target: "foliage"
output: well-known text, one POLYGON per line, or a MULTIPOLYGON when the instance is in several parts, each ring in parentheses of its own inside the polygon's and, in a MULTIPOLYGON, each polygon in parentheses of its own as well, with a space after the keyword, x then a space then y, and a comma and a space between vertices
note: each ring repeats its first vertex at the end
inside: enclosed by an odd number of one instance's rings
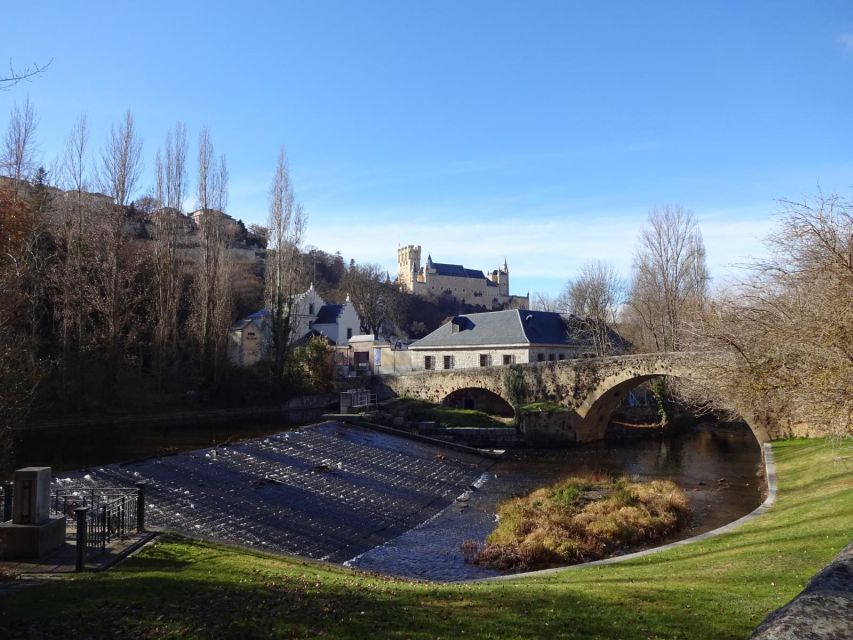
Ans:
POLYGON ((523 371, 521 365, 511 365, 505 368, 502 373, 502 382, 505 395, 517 417, 523 400, 525 391, 523 371))
POLYGON ((334 388, 335 371, 334 348, 330 346, 326 340, 320 337, 312 337, 306 345, 297 347, 292 351, 289 364, 291 384, 296 386, 306 393, 328 393, 334 388))
POLYGON ((668 386, 666 377, 657 377, 650 381, 649 388, 656 403, 661 425, 665 425, 670 419, 668 410, 669 404, 668 386))
POLYGON ((536 490, 527 496, 502 503, 498 509, 499 524, 486 540, 487 544, 472 558, 475 563, 502 569, 532 569, 599 559, 628 547, 655 542, 677 531, 688 523, 690 512, 686 496, 673 482, 657 480, 646 483, 632 482, 624 478, 616 480, 572 477, 547 488, 536 490))
POLYGON ((728 534, 617 564, 576 568, 554 574, 506 581, 457 584, 437 584, 359 573, 332 565, 166 536, 110 571, 82 575, 4 594, 0 600, 0 624, 29 638, 113 638, 120 635, 138 638, 310 637, 360 640, 364 638, 554 638, 604 640, 617 637, 625 640, 746 638, 769 612, 783 605, 803 589, 805 582, 850 541, 850 503, 853 498, 853 442, 836 451, 820 440, 774 443, 779 483, 778 501, 772 509, 728 534))

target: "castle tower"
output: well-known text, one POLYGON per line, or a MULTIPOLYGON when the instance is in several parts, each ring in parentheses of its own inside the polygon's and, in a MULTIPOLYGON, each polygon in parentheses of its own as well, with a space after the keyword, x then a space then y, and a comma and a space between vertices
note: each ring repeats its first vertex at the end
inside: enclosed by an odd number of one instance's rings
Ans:
POLYGON ((505 257, 503 265, 499 268, 497 276, 497 281, 499 288, 500 295, 509 297, 509 272, 507 263, 505 257))
POLYGON ((398 248, 397 263, 398 261, 398 278, 400 287, 403 292, 414 293, 417 274, 420 269, 421 249, 421 245, 408 245, 403 247, 398 248))

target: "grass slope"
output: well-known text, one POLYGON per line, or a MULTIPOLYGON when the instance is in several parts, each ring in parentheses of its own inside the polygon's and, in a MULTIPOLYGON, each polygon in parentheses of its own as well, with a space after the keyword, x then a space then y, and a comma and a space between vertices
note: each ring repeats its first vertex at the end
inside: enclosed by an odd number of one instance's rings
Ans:
POLYGON ((168 537, 119 568, 0 596, 0 624, 4 638, 112 638, 118 635, 137 638, 603 638, 745 638, 767 613, 791 599, 849 540, 853 526, 853 443, 833 447, 822 441, 794 440, 774 443, 780 491, 777 505, 731 534, 615 565, 579 568, 551 575, 488 583, 455 585, 425 584, 364 575, 337 568, 168 537))

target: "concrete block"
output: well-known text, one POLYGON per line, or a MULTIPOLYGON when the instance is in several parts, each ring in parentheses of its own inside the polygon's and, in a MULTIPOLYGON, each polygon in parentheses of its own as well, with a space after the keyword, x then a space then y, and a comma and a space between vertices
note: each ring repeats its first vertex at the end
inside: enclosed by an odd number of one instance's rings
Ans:
POLYGON ((51 467, 28 467, 14 471, 13 523, 20 525, 39 525, 49 520, 51 467))
POLYGON ((44 557, 64 544, 66 529, 66 518, 64 517, 52 518, 39 525, 24 525, 8 522, 0 524, 0 559, 9 560, 35 559, 44 557))

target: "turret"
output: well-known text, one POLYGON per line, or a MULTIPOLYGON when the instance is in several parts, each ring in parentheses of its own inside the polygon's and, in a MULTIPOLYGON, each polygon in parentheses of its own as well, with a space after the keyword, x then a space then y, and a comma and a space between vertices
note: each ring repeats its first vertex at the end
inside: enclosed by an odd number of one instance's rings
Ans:
POLYGON ((502 296, 509 296, 509 272, 506 257, 502 266, 498 269, 496 281, 499 286, 499 291, 502 296))

